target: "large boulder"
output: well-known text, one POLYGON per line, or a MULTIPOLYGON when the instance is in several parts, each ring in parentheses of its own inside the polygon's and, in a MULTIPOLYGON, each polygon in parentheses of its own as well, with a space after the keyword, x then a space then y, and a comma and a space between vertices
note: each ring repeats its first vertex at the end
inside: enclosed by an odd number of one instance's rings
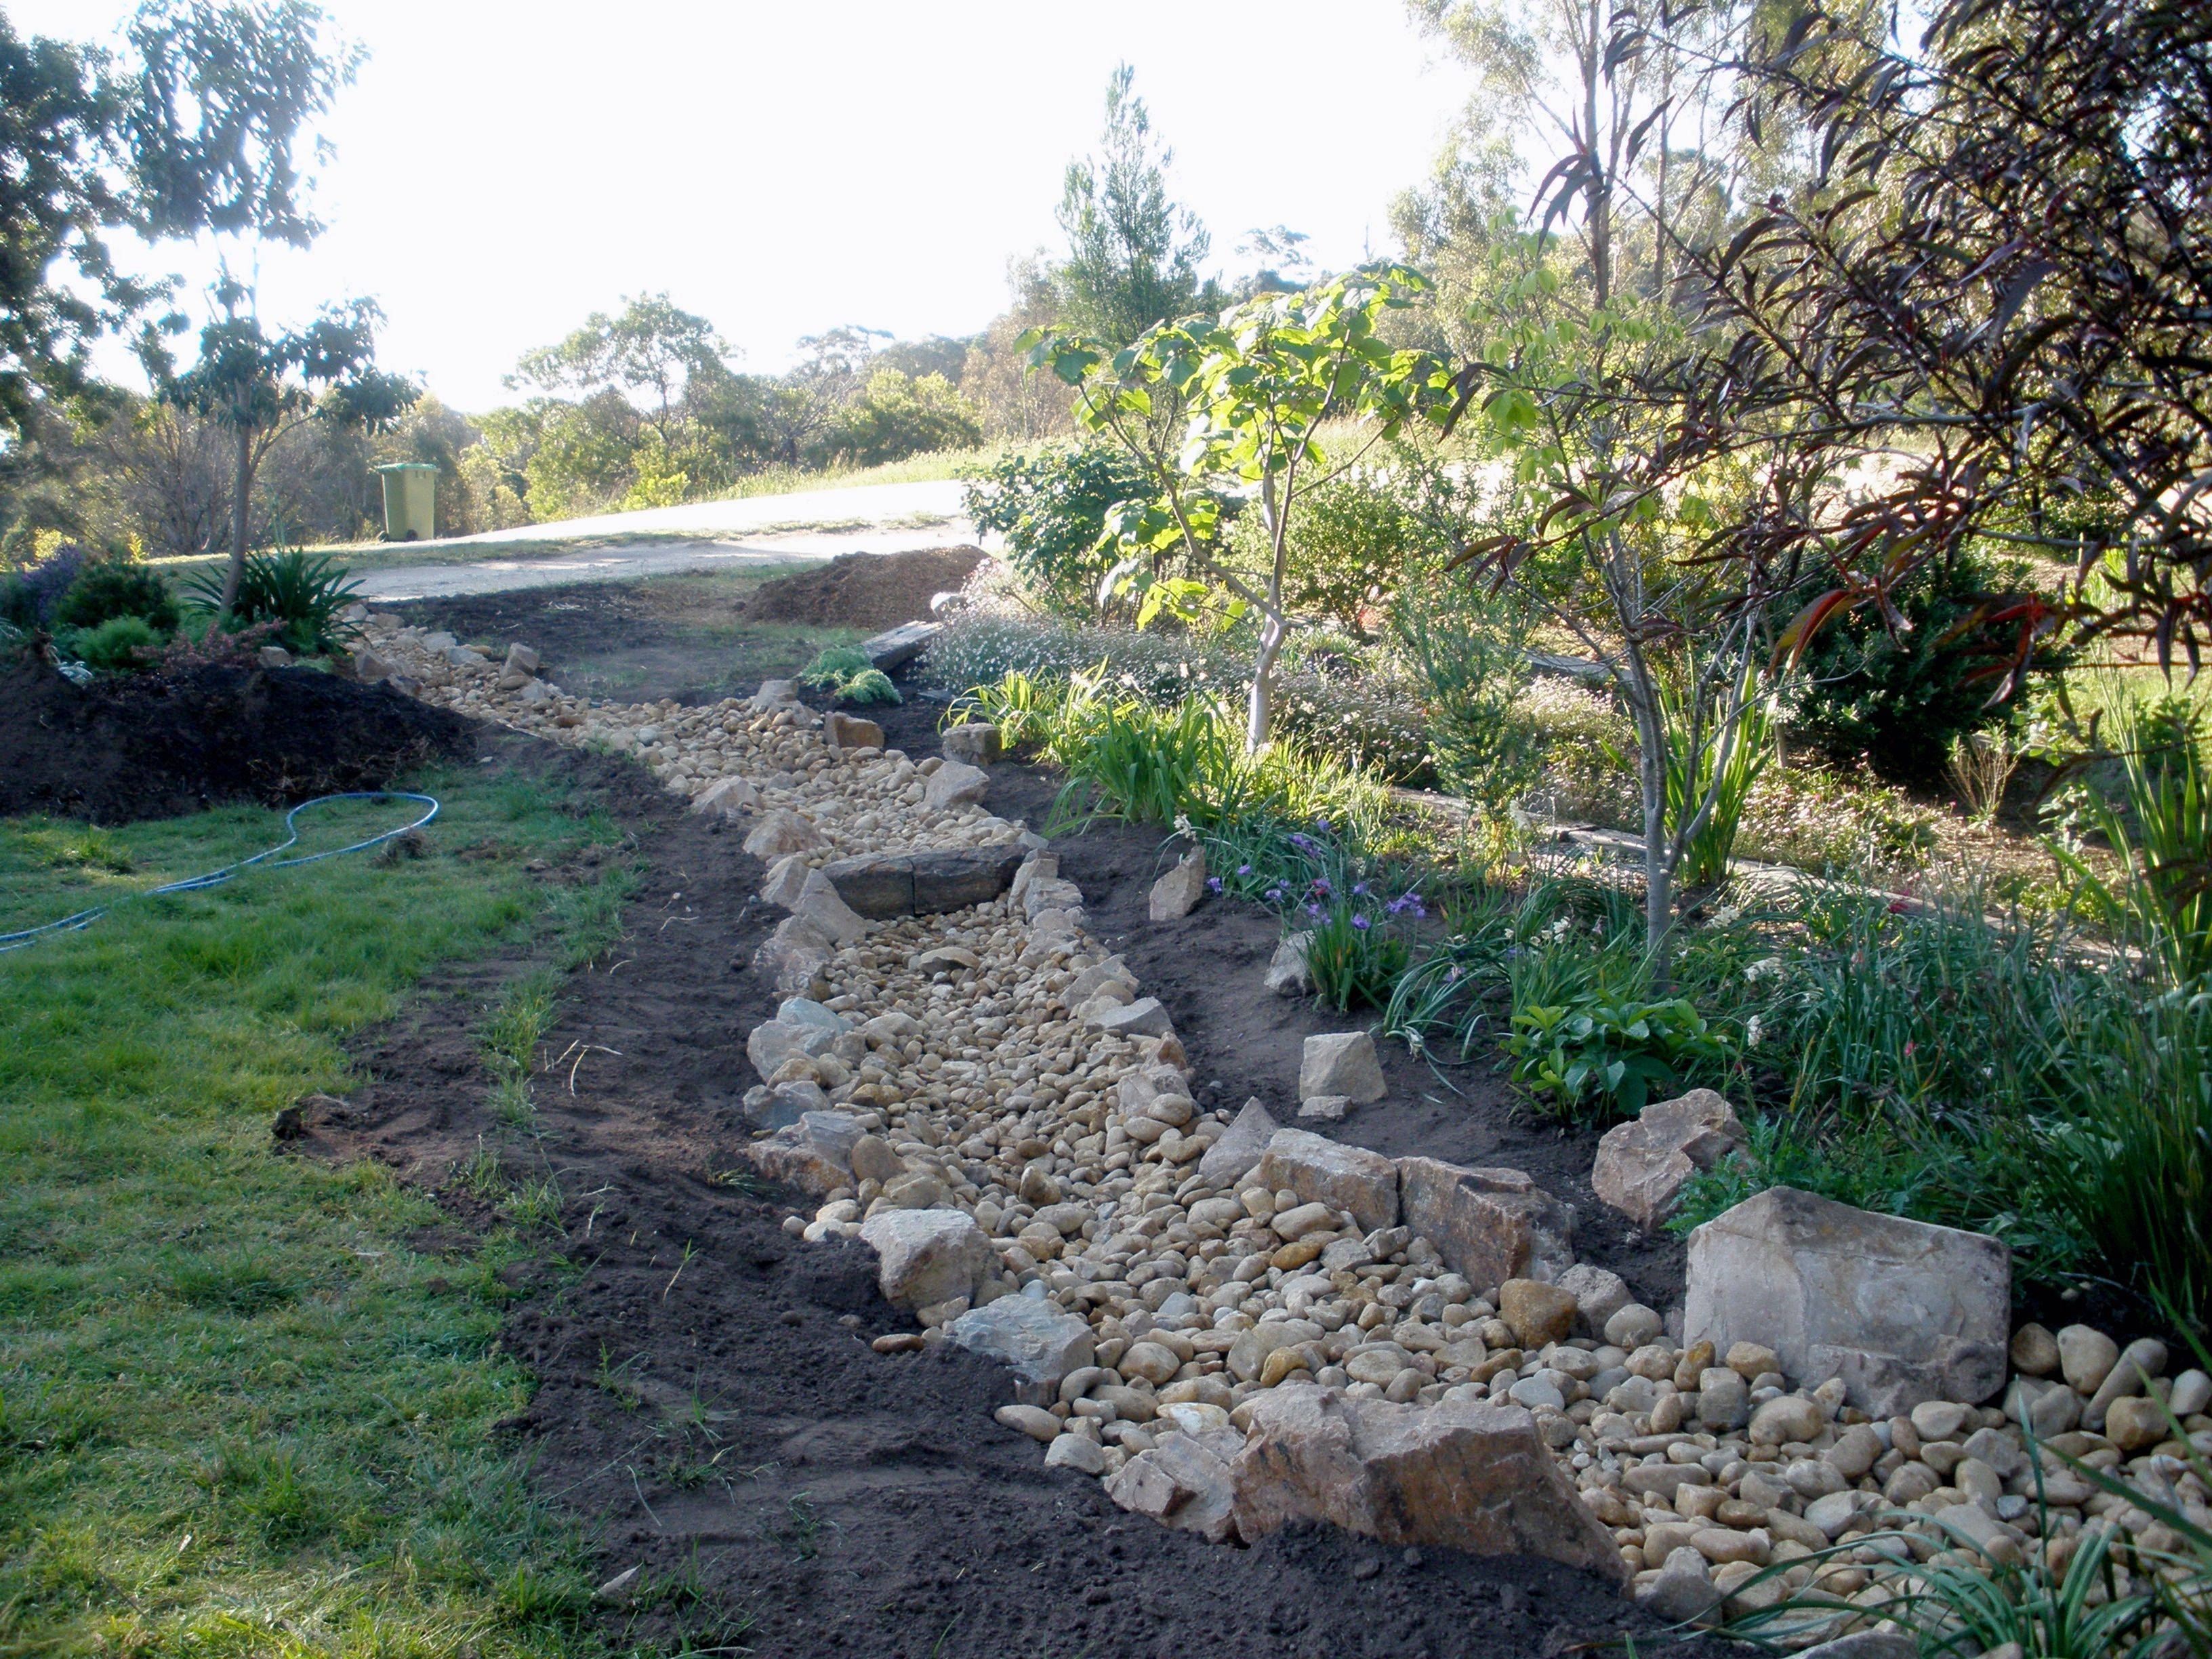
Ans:
POLYGON ((1320 1034, 1306 1037, 1303 1046, 1298 1091, 1300 1100, 1328 1097, 1343 1097, 1360 1104, 1382 1099, 1388 1091, 1371 1036, 1365 1031, 1320 1034))
POLYGON ((1534 1554, 1619 1580, 1626 1577, 1619 1546, 1580 1498, 1528 1412, 1518 1408, 1443 1400, 1426 1407, 1359 1398, 1306 1384, 1285 1384, 1253 1397, 1246 1444, 1232 1465, 1235 1525, 1248 1544, 1286 1525, 1322 1521, 1393 1546, 1430 1545, 1487 1555, 1534 1554))
POLYGON ((1065 1312, 1048 1299, 1010 1294, 962 1315, 946 1327, 946 1337, 954 1345, 1006 1364, 1012 1372, 1016 1401, 1042 1407, 1057 1398, 1060 1382, 1072 1371, 1092 1364, 1095 1336, 1088 1322, 1065 1312))
POLYGON ((992 845, 936 848, 915 853, 911 860, 914 890, 912 910, 921 915, 945 913, 993 901, 1009 888, 1026 854, 1018 842, 1004 842, 992 845))
POLYGON ((1400 1207, 1398 1171, 1390 1158, 1304 1130, 1281 1127, 1270 1138, 1257 1166, 1259 1182, 1273 1190, 1290 1189, 1304 1202, 1322 1202, 1335 1210, 1349 1212, 1363 1232, 1394 1226, 1400 1207))
MULTIPOLYGON (((823 1008, 820 1011, 835 1024, 786 1014, 756 1026, 747 1038, 747 1057, 763 1079, 771 1079, 782 1066, 794 1057, 815 1058, 829 1053, 848 1028, 842 1018, 823 1008)), ((800 999, 786 1004, 787 1010, 799 1005, 800 999)), ((819 1009, 820 1005, 806 1002, 805 1006, 819 1009)))
POLYGON ((988 775, 975 766, 950 760, 944 762, 929 777, 925 786, 924 805, 928 810, 939 811, 981 802, 990 787, 988 775))
POLYGON ((796 852, 783 855, 771 865, 763 881, 760 895, 763 901, 787 910, 794 910, 812 871, 805 854, 796 852))
POLYGON ((812 870, 805 877, 793 910, 793 916, 811 923, 840 946, 853 944, 865 935, 868 922, 843 901, 836 886, 819 870, 812 870))
POLYGON ((946 1209, 894 1209, 874 1214, 861 1224, 860 1239, 878 1253, 878 1285, 887 1301, 912 1309, 928 1307, 971 1294, 997 1261, 988 1236, 963 1212, 946 1209))
POLYGON ((1700 1088, 1678 1098, 1647 1105, 1638 1118, 1608 1130, 1600 1140, 1592 1173, 1592 1185, 1599 1198, 1650 1231, 1672 1215, 1683 1187, 1697 1172, 1711 1168, 1743 1141, 1743 1129, 1728 1100, 1712 1090, 1700 1088))
POLYGON ((1181 919, 1189 915, 1206 896, 1207 875, 1206 856, 1202 848, 1184 855, 1177 863, 1154 882, 1148 894, 1148 919, 1154 923, 1181 919))
POLYGON ((1573 1264, 1574 1207, 1547 1194, 1523 1171, 1504 1167, 1471 1168, 1418 1156, 1397 1160, 1401 1202, 1407 1224, 1434 1244, 1448 1265, 1483 1291, 1514 1279, 1554 1281, 1573 1264))
POLYGON ((821 866, 820 874, 834 886, 842 902, 860 916, 880 919, 911 914, 914 909, 914 861, 911 854, 862 854, 821 866))
POLYGON ((692 811, 733 820, 760 811, 763 800, 756 787, 741 776, 727 775, 715 781, 692 799, 692 811))
POLYGON ((884 745, 884 735, 879 724, 866 718, 833 710, 823 716, 824 735, 830 747, 839 752, 863 750, 881 750, 884 745))
POLYGON ((940 748, 945 757, 979 767, 990 764, 1003 757, 1004 747, 1000 733, 995 726, 986 722, 969 722, 945 728, 940 734, 940 748))
POLYGON ((748 1160, 766 1177, 793 1186, 818 1198, 852 1183, 849 1158, 863 1132, 856 1119, 844 1112, 808 1111, 795 1122, 763 1140, 752 1142, 744 1150, 748 1160))
POLYGON ((1286 934, 1277 946, 1270 960, 1263 981, 1265 988, 1279 996, 1297 997, 1310 994, 1316 988, 1307 955, 1314 936, 1310 929, 1286 934))
POLYGON ((1759 1343, 1774 1351, 1785 1374, 1806 1387, 1841 1377, 1848 1402, 1879 1419, 1930 1400, 1979 1402, 1996 1394, 2006 1376, 2010 1285, 2009 1253, 2003 1243, 1986 1236, 1867 1212, 1788 1188, 1773 1188, 1746 1200, 1695 1230, 1689 1238, 1684 1341, 1710 1340, 1723 1354, 1736 1342, 1759 1343))

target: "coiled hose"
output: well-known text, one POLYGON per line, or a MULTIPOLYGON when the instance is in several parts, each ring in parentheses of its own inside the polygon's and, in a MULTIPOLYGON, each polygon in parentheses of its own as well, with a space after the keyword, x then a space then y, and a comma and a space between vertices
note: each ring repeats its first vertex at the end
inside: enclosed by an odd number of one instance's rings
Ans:
MULTIPOLYGON (((222 884, 252 866, 276 869, 305 865, 363 851, 429 824, 440 812, 440 804, 432 795, 401 791, 364 791, 326 794, 300 803, 286 813, 287 837, 283 842, 214 871, 125 895, 114 903, 201 890, 222 884), (343 848, 289 859, 276 857, 298 842, 297 817, 308 809, 342 800, 410 800, 428 808, 416 820, 343 848)), ((81 930, 108 914, 113 906, 106 903, 32 928, 0 934, 0 953, 22 949, 60 933, 81 930)))

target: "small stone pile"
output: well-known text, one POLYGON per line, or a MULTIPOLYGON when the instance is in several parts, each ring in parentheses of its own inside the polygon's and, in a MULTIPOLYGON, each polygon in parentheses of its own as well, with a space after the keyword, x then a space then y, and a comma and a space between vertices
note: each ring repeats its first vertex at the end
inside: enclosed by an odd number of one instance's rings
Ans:
MULTIPOLYGON (((1617 1576, 1670 1619, 1745 1612, 1812 1587, 1852 1605, 1870 1625, 1920 1561, 2065 1562, 2093 1530, 2119 1530, 2151 1552, 2179 1543, 2151 1513, 2027 1452, 2027 1436, 2212 1525, 2189 1453, 2212 1451, 2212 1383, 2200 1370, 2170 1376, 2162 1345, 2027 1326, 2002 1341, 2008 1282, 1927 1288, 1934 1302, 1881 1313, 1838 1288, 1851 1261, 1924 1249, 1922 1237, 1832 1240, 1823 1202, 1777 1189, 1698 1231, 1687 1313, 1671 1322, 1573 1251, 1574 1212, 1518 1171, 1386 1157, 1200 1097, 1164 1009, 1085 928, 1081 895, 1033 836, 980 807, 985 774, 962 761, 909 763, 867 722, 813 715, 775 682, 746 704, 597 706, 547 686, 525 647, 498 663, 451 640, 369 617, 371 664, 420 696, 567 742, 599 742, 635 755, 696 807, 748 823, 747 849, 771 862, 767 896, 791 913, 754 962, 786 1000, 748 1038, 756 1166, 818 1200, 786 1227, 808 1239, 857 1238, 878 1252, 881 1287, 921 1328, 876 1340, 885 1353, 955 1343, 1006 1362, 1016 1396, 999 1419, 1042 1443, 1046 1463, 1100 1477, 1123 1506, 1215 1539, 1252 1539, 1293 1519, 1326 1519, 1391 1540, 1531 1551, 1617 1576), (1729 1323, 1769 1316, 1807 1340, 1730 1339, 1729 1323), (1856 1317, 1872 1334, 1815 1328, 1856 1317)), ((1622 1206, 1654 1223, 1682 1177, 1726 1145, 1713 1103, 1684 1101, 1614 1145, 1622 1206)), ((1310 1040, 1302 1097, 1367 1096, 1370 1040, 1347 1032, 1310 1040)))

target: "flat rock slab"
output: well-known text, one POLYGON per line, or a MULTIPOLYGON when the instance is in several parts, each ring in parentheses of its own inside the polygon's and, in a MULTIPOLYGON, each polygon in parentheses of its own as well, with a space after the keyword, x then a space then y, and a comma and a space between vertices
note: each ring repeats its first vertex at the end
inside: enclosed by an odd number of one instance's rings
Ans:
POLYGON ((1996 1393, 2006 1376, 2010 1310, 2009 1250, 1993 1237, 1860 1210, 1788 1188, 1774 1187, 1695 1229, 1689 1239, 1684 1342, 1711 1340, 1722 1353, 1735 1342, 1758 1342, 1775 1351, 1784 1371, 1807 1387, 1841 1376, 1849 1403, 1880 1419, 1931 1400, 1978 1402, 1996 1393))
POLYGON ((940 914, 988 902, 1009 890, 1026 855, 1018 842, 1000 845, 935 849, 913 854, 870 854, 838 860, 823 866, 820 872, 836 889, 843 902, 860 915, 878 919, 915 914, 940 914))
POLYGON ((942 630, 942 623, 912 621, 863 640, 859 647, 869 659, 873 666, 887 674, 920 654, 942 630))

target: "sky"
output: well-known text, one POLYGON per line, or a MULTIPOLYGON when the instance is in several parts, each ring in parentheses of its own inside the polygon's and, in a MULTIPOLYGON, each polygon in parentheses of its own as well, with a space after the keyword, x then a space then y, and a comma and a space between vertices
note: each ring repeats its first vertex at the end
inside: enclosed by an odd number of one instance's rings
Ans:
MULTIPOLYGON (((1399 0, 1267 0, 1262 4, 1158 0, 801 3, 690 0, 322 0, 370 58, 325 129, 337 148, 319 192, 328 230, 310 252, 267 251, 258 267, 263 313, 274 323, 302 320, 324 300, 368 295, 387 313, 380 357, 465 410, 508 400, 501 381, 520 356, 637 292, 660 291, 713 322, 753 372, 787 368, 799 337, 848 324, 905 337, 974 333, 1005 307, 1009 257, 1060 246, 1053 216, 1066 164, 1097 143, 1106 78, 1125 59, 1176 157, 1170 187, 1212 230, 1216 267, 1249 268, 1235 249, 1254 228, 1304 230, 1324 267, 1391 251, 1387 210, 1391 196, 1424 176, 1468 90, 1464 77, 1411 27, 1399 0)), ((18 31, 112 40, 130 0, 0 0, 18 31)), ((210 250, 164 248, 156 262, 204 285, 214 268, 210 250)))

